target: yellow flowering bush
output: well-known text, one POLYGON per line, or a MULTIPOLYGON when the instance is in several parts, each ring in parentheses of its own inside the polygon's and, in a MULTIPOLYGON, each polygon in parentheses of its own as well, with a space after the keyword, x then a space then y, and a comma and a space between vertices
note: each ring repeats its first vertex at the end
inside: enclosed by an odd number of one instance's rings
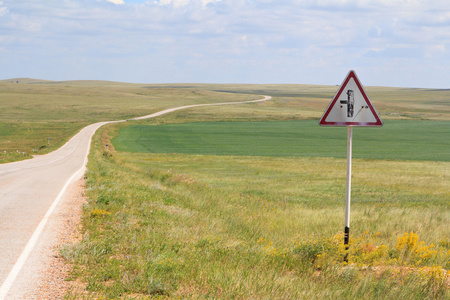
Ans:
POLYGON ((436 250, 434 250, 434 244, 426 245, 424 241, 419 241, 418 235, 413 232, 409 233, 406 233, 402 236, 398 238, 397 246, 395 247, 398 253, 398 262, 402 264, 419 265, 435 256, 439 252, 436 250))
MULTIPOLYGON (((420 266, 443 263, 444 267, 448 267, 450 259, 450 251, 442 247, 436 248, 433 244, 427 245, 424 241, 420 241, 418 236, 415 232, 406 233, 398 238, 395 247, 391 248, 387 245, 378 243, 378 237, 380 233, 370 234, 366 231, 363 235, 357 238, 350 238, 349 243, 349 250, 345 249, 343 242, 343 233, 337 234, 329 238, 320 238, 312 239, 306 242, 294 242, 293 253, 300 254, 320 268, 330 264, 355 264, 358 266, 382 266, 395 265, 406 266, 415 268, 420 266), (343 261, 345 256, 348 262, 343 261)), ((273 246, 269 244, 265 247, 273 246)))

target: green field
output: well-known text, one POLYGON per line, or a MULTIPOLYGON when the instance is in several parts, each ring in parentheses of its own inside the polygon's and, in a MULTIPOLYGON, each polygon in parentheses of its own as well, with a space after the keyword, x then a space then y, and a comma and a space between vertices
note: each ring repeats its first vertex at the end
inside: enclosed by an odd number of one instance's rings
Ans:
POLYGON ((108 136, 115 136, 119 129, 117 125, 103 128, 95 137, 88 167, 86 190, 90 202, 85 205, 83 241, 61 250, 62 255, 75 266, 69 279, 77 283, 67 299, 107 298, 136 299, 168 298, 173 299, 415 299, 447 299, 450 295, 446 270, 450 269, 450 202, 450 162, 371 160, 354 159, 353 168, 350 265, 344 263, 343 232, 344 223, 346 160, 341 158, 248 156, 139 153, 105 151, 105 142, 109 143, 108 136))
MULTIPOLYGON (((87 173, 87 193, 90 199, 85 208, 84 227, 87 233, 80 244, 63 249, 63 256, 76 265, 72 279, 84 282, 84 289, 69 292, 68 299, 78 299, 82 295, 110 298, 137 299, 167 298, 182 299, 445 299, 450 296, 448 270, 450 266, 450 200, 449 123, 446 93, 406 89, 372 88, 384 124, 383 128, 354 128, 350 265, 344 263, 343 233, 346 166, 346 128, 319 127, 317 121, 332 96, 332 87, 290 86, 233 86, 241 93, 257 92, 276 96, 271 102, 221 107, 202 107, 180 111, 159 118, 105 127, 96 135, 87 173), (104 147, 112 142, 113 147, 108 152, 104 147), (439 94, 440 101, 429 102, 439 94)), ((232 87, 207 86, 212 89, 230 92, 232 87)))
MULTIPOLYGON (((176 153, 210 155, 234 155, 288 157, 325 157, 346 158, 347 128, 340 128, 320 127, 315 120, 299 120, 297 121, 243 122, 208 122, 172 124, 153 126, 139 125, 129 126, 121 129, 119 136, 112 141, 117 151, 151 153, 176 153)), ((446 121, 387 120, 382 128, 354 128, 353 139, 353 158, 381 159, 412 160, 450 161, 450 122, 446 121)))
MULTIPOLYGON (((318 119, 323 113, 338 88, 334 86, 327 86, 292 84, 275 84, 255 85, 233 84, 139 84, 99 81, 50 81, 20 78, 0 81, 0 163, 29 158, 33 155, 46 153, 56 149, 83 127, 94 122, 126 119, 150 114, 166 108, 191 104, 229 102, 259 99, 261 94, 273 96, 273 100, 263 104, 241 105, 223 107, 211 109, 201 108, 179 111, 158 120, 169 123, 208 121, 291 120, 318 119)), ((433 120, 446 121, 450 120, 450 90, 437 90, 402 88, 366 87, 367 92, 384 121, 391 119, 422 120, 433 120)))
POLYGON ((85 176, 87 203, 83 206, 82 241, 61 247, 60 253, 72 268, 66 280, 73 283, 65 299, 378 299, 450 299, 450 171, 449 152, 450 90, 365 87, 385 124, 382 128, 354 128, 351 233, 348 265, 344 260, 343 236, 346 169, 346 128, 322 128, 316 123, 338 88, 332 86, 294 85, 244 85, 188 84, 155 85, 102 82, 57 82, 29 80, 0 81, 0 162, 24 158, 17 151, 44 153, 56 148, 87 123, 146 115, 166 108, 190 104, 241 101, 259 99, 261 94, 274 96, 273 100, 262 103, 201 107, 181 110, 154 119, 113 124, 101 128, 94 137, 85 176))
POLYGON ((67 140, 86 125, 101 121, 122 120, 150 114, 171 107, 193 104, 242 101, 257 99, 261 96, 254 95, 219 92, 189 88, 175 88, 155 87, 150 85, 100 81, 65 81, 61 82, 26 79, 0 81, 0 163, 8 162, 32 157, 32 155, 48 153, 63 145, 67 140))

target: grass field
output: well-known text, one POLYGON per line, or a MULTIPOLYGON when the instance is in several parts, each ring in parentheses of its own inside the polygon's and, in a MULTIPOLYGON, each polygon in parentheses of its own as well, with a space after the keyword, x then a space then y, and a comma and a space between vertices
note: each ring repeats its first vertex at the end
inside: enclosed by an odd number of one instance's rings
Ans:
MULTIPOLYGON (((137 84, 97 81, 65 81, 59 82, 27 79, 0 80, 0 163, 28 158, 35 154, 42 154, 56 149, 84 126, 98 121, 127 119, 148 114, 170 107, 192 104, 241 101, 257 99, 263 94, 273 96, 274 100, 264 104, 227 106, 216 109, 201 108, 177 112, 160 120, 170 123, 176 122, 230 120, 293 120, 319 118, 337 90, 336 86, 298 85, 280 85, 268 84, 264 85, 216 84, 137 84)), ((441 120, 450 121, 450 90, 438 90, 372 87, 365 88, 383 119, 441 120)))
MULTIPOLYGON (((351 244, 348 255, 349 265, 343 262, 345 251, 343 244, 345 181, 345 128, 320 128, 316 123, 338 87, 299 85, 141 85, 100 82, 49 82, 22 80, 18 83, 4 82, 0 84, 1 132, 2 147, 9 145, 23 151, 47 142, 47 136, 52 136, 51 145, 40 151, 46 151, 67 139, 86 123, 108 119, 124 119, 179 105, 258 99, 260 94, 272 95, 275 99, 264 103, 216 107, 204 107, 180 111, 151 120, 122 123, 101 128, 94 138, 86 175, 86 193, 88 200, 84 207, 82 241, 62 248, 61 253, 73 267, 69 279, 74 283, 67 299, 329 299, 450 299, 449 279, 450 257, 450 163, 448 159, 448 124, 450 120, 450 91, 372 87, 365 88, 386 125, 381 128, 355 128, 352 195, 351 244), (105 147, 114 138, 134 141, 133 151, 145 152, 154 145, 144 138, 150 129, 173 139, 160 139, 161 145, 175 147, 177 153, 133 153, 105 147), (179 129, 197 139, 196 144, 209 143, 211 153, 201 153, 202 147, 183 154, 177 140, 182 137, 179 129), (223 140, 234 141, 244 135, 231 153, 217 153, 224 145, 223 140), (297 153, 295 141, 306 141, 300 149, 309 156, 279 155, 285 149, 297 153), (369 160, 361 156, 383 145, 369 160), (314 139, 317 135, 329 137, 333 142, 314 139), (317 146, 326 149, 318 156, 317 146), (429 152, 424 144, 433 142, 429 152), (308 150, 307 143, 318 143, 308 150), (50 132, 61 134, 56 139, 50 132), (368 146, 376 137, 376 145, 368 146), (264 137, 250 141, 249 137, 264 137), (217 131, 223 132, 218 140, 217 131)), ((126 143, 115 140, 113 144, 120 148, 126 143)), ((19 159, 8 154, 7 159, 19 159)))
MULTIPOLYGON (((210 155, 236 155, 286 157, 325 157, 346 158, 346 128, 326 128, 318 126, 317 120, 299 120, 297 121, 243 122, 208 122, 173 124, 153 126, 139 125, 129 126, 121 129, 119 136, 112 141, 117 151, 151 153, 176 153, 210 155)), ((387 120, 382 128, 354 128, 354 158, 442 161, 450 161, 450 122, 444 121, 387 120)))
MULTIPOLYGON (((215 299, 440 299, 450 298, 448 270, 450 266, 450 193, 448 151, 448 120, 445 112, 439 113, 438 108, 419 99, 405 99, 393 105, 388 101, 375 104, 383 107, 383 128, 354 128, 354 155, 353 170, 350 265, 344 263, 343 235, 346 164, 346 130, 342 128, 323 128, 317 125, 320 104, 326 106, 330 100, 322 100, 329 94, 305 90, 301 99, 271 86, 273 94, 279 95, 272 101, 258 104, 188 109, 156 119, 112 126, 103 129, 96 136, 87 174, 87 193, 90 199, 85 208, 83 241, 79 245, 63 248, 62 255, 75 264, 71 279, 83 282, 82 290, 74 288, 68 295, 69 299, 96 297, 132 299, 170 298, 215 299), (107 152, 104 146, 113 139, 114 147, 107 152), (411 110, 397 111, 412 104, 411 110)), ((267 92, 247 86, 250 91, 267 92)), ((391 89, 393 99, 398 90, 391 89)))
POLYGON ((450 268, 449 162, 354 160, 351 233, 350 266, 343 263, 343 236, 346 159, 329 158, 129 153, 125 152, 105 152, 104 145, 118 128, 105 128, 96 137, 87 175, 87 191, 90 201, 85 207, 84 226, 85 233, 82 243, 62 249, 63 256, 76 265, 71 277, 84 283, 82 290, 74 289, 68 294, 69 299, 97 297, 131 299, 170 298, 271 299, 445 299, 450 296, 446 271, 450 268))
POLYGON ((217 92, 192 88, 192 89, 155 88, 147 85, 96 81, 70 81, 58 82, 23 79, 0 81, 0 163, 29 158, 33 155, 46 153, 56 149, 61 146, 72 136, 86 125, 100 121, 121 120, 150 114, 166 108, 191 104, 253 100, 261 97, 253 95, 217 92))

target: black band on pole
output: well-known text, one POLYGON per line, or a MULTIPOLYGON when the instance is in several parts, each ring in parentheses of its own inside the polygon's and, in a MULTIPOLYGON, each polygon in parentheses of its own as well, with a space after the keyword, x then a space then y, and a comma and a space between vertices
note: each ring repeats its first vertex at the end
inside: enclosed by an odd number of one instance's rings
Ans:
POLYGON ((346 226, 344 232, 344 242, 346 253, 345 252, 344 262, 348 262, 348 257, 349 241, 349 227, 346 226))
POLYGON ((349 227, 346 226, 345 228, 344 235, 344 243, 346 246, 346 250, 348 250, 349 240, 349 227))

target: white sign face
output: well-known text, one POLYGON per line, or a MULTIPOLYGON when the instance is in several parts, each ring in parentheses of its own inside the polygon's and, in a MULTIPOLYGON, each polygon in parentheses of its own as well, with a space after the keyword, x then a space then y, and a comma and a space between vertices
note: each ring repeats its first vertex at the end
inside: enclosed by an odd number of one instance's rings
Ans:
POLYGON ((319 122, 319 125, 324 126, 383 126, 382 122, 370 101, 364 89, 356 75, 356 74, 352 69, 349 73, 319 122))

